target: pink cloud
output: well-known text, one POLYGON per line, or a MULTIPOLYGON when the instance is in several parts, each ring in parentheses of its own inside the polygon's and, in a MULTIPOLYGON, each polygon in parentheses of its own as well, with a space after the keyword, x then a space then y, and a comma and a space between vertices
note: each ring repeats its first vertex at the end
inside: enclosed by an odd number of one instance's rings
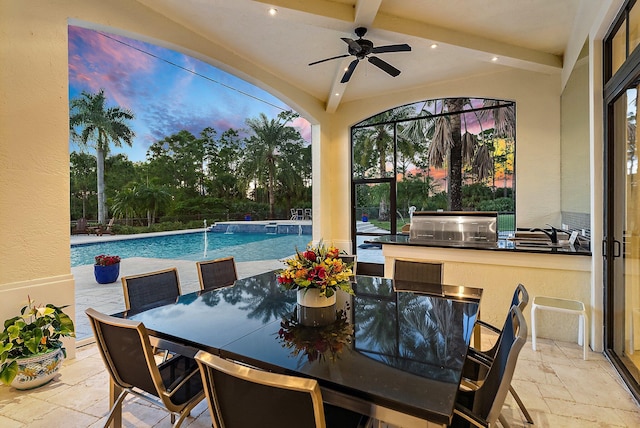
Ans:
MULTIPOLYGON (((78 27, 69 26, 69 55, 70 59, 69 78, 72 84, 77 85, 90 92, 96 92, 102 88, 108 94, 108 98, 119 106, 130 109, 134 107, 133 94, 137 89, 130 86, 137 76, 149 74, 154 70, 154 59, 141 52, 117 42, 118 36, 110 35, 104 35, 98 32, 78 27)), ((128 39, 126 43, 132 43, 128 39)))
POLYGON ((311 125, 305 118, 298 117, 292 121, 292 126, 298 129, 302 137, 306 142, 311 143, 311 125))

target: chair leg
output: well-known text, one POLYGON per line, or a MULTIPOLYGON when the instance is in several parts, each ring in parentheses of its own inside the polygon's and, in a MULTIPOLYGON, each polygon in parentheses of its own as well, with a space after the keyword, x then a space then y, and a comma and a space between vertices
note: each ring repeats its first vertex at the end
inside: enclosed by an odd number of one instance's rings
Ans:
POLYGON ((533 420, 531 416, 525 407, 522 401, 512 386, 510 386, 509 390, 519 407, 525 417, 526 421, 530 424, 534 424, 533 420))
POLYGON ((122 390, 121 394, 118 397, 111 408, 108 417, 104 426, 104 428, 107 428, 112 422, 114 418, 115 414, 115 410, 122 406, 122 403, 124 399, 128 392, 127 390, 122 390))
POLYGON ((531 334, 532 350, 535 351, 537 350, 536 329, 536 309, 535 304, 531 309, 531 334))
POLYGON ((503 427, 504 428, 510 428, 510 426, 502 414, 500 414, 498 418, 498 419, 503 427))
POLYGON ((588 317, 586 313, 582 314, 583 336, 583 359, 586 360, 588 359, 589 335, 589 330, 588 317))

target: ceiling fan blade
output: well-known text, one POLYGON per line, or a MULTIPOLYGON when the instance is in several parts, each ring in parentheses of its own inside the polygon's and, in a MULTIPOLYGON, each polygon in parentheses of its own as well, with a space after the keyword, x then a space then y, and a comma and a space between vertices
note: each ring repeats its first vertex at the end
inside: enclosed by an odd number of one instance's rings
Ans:
POLYGON ((351 56, 348 54, 342 54, 344 55, 339 55, 334 57, 328 58, 310 63, 308 64, 309 66, 313 65, 327 61, 340 58, 351 56))
POLYGON ((372 50, 372 53, 381 53, 396 52, 411 51, 411 47, 407 44, 398 44, 394 45, 390 45, 374 47, 372 50))
POLYGON ((385 61, 382 60, 376 57, 368 57, 368 61, 374 65, 378 67, 390 75, 394 77, 398 76, 400 74, 400 70, 397 69, 385 61))
POLYGON ((357 42, 352 39, 348 38, 341 38, 342 40, 348 44, 350 49, 354 51, 356 54, 361 52, 362 48, 357 42))
POLYGON ((345 73, 342 78, 340 83, 347 83, 351 77, 357 65, 358 65, 359 59, 354 59, 349 65, 345 73))

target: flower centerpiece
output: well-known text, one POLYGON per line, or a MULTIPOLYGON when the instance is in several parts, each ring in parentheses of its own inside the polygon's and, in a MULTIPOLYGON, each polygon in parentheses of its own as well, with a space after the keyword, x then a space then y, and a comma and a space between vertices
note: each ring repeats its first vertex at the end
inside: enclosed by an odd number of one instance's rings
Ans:
POLYGON ((118 255, 108 255, 102 254, 95 257, 94 270, 94 274, 96 281, 100 284, 106 284, 115 282, 118 278, 121 259, 118 255))
POLYGON ((64 307, 57 307, 51 304, 37 306, 29 297, 28 302, 21 310, 19 315, 4 321, 4 330, 0 335, 0 381, 5 384, 13 386, 18 389, 29 389, 45 384, 53 378, 67 355, 60 337, 75 337, 73 322, 70 317, 63 312, 64 307))
POLYGON ((336 321, 328 325, 320 327, 309 327, 300 323, 295 312, 291 317, 284 318, 281 322, 281 327, 278 333, 278 338, 284 347, 292 350, 291 354, 296 357, 302 352, 310 362, 318 360, 322 361, 327 355, 332 362, 339 357, 339 353, 343 350, 344 346, 352 342, 354 330, 353 326, 348 322, 346 310, 338 310, 336 316, 336 321))
POLYGON ((299 300, 310 291, 317 293, 317 298, 331 298, 335 304, 335 290, 340 289, 350 294, 354 294, 351 284, 351 277, 353 276, 352 265, 339 258, 340 252, 337 248, 325 246, 321 240, 317 247, 309 244, 304 252, 300 252, 296 247, 296 254, 292 258, 285 260, 287 267, 279 272, 277 280, 286 290, 298 290, 298 303, 303 303, 299 300))

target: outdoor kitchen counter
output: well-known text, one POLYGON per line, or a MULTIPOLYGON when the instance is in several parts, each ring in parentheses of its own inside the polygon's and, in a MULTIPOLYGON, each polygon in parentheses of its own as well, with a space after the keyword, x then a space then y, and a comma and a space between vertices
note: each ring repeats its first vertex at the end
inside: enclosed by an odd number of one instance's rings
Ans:
MULTIPOLYGON (((508 240, 500 240, 496 243, 473 244, 452 246, 445 243, 410 242, 407 235, 391 235, 372 238, 364 242, 382 244, 382 253, 385 259, 385 277, 392 278, 395 259, 433 263, 441 265, 442 284, 457 284, 485 289, 481 306, 482 319, 498 326, 504 321, 504 315, 517 284, 522 283, 527 289, 530 296, 543 295, 584 301, 590 313, 591 293, 591 252, 585 249, 572 247, 521 247, 508 240)), ((543 337, 551 337, 569 341, 575 340, 576 321, 571 319, 556 319, 555 315, 539 320, 539 328, 543 337)), ((529 310, 525 314, 529 323, 529 310)))
POLYGON ((591 251, 587 248, 582 247, 578 245, 573 246, 566 244, 565 245, 553 244, 549 241, 536 241, 532 240, 527 242, 521 241, 513 241, 506 239, 501 239, 497 242, 477 243, 452 243, 444 241, 435 241, 417 240, 411 241, 408 235, 385 235, 366 240, 365 243, 374 244, 383 244, 422 247, 451 248, 466 250, 478 250, 499 251, 554 254, 591 256, 591 251))

